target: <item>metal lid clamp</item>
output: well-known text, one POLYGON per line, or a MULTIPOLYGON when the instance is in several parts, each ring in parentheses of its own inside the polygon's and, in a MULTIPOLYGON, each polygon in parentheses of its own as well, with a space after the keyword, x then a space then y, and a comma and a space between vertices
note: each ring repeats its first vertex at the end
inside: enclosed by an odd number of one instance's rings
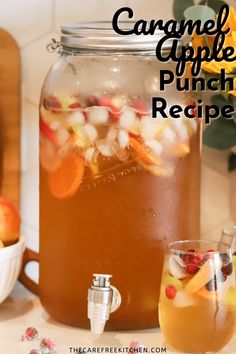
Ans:
POLYGON ((90 320, 91 332, 94 334, 102 334, 104 331, 105 325, 111 313, 116 311, 120 307, 121 301, 121 296, 119 292, 115 287, 110 285, 110 279, 113 275, 105 274, 93 274, 94 278, 93 281, 93 285, 89 288, 88 293, 88 317, 90 320))
POLYGON ((50 53, 54 52, 61 53, 62 50, 61 43, 56 40, 57 39, 52 38, 50 43, 46 46, 48 47, 46 47, 48 52, 50 53))

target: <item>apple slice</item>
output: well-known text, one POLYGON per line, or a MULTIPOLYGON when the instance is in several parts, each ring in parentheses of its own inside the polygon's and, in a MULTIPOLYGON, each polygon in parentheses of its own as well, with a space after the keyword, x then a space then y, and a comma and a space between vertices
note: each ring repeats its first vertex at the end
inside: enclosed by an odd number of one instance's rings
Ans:
POLYGON ((192 306, 196 305, 196 302, 193 296, 189 294, 188 294, 183 290, 177 292, 174 300, 173 305, 180 308, 192 306))
POLYGON ((196 292, 202 288, 213 278, 215 269, 214 268, 214 264, 212 260, 213 259, 208 259, 199 270, 189 281, 185 286, 185 291, 189 294, 195 293, 196 292))
POLYGON ((166 286, 170 285, 174 286, 177 290, 179 290, 183 288, 183 284, 182 281, 168 274, 165 274, 164 278, 163 276, 163 284, 166 286))

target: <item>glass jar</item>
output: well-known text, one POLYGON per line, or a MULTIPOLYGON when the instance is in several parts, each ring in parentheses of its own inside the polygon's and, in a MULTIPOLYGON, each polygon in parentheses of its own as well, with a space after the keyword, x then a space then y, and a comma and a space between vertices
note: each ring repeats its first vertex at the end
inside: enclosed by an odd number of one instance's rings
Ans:
MULTIPOLYGON (((158 30, 156 36, 118 36, 111 28, 111 23, 100 23, 63 26, 59 48, 60 56, 49 72, 43 86, 40 104, 40 298, 47 312, 58 321, 74 326, 88 327, 87 310, 87 295, 93 273, 110 273, 113 277, 113 283, 121 293, 122 301, 120 308, 111 316, 106 328, 113 329, 128 329, 154 327, 158 325, 158 315, 157 311, 163 256, 170 241, 182 239, 195 239, 199 237, 200 173, 200 128, 196 119, 151 117, 151 97, 156 96, 164 97, 169 106, 177 102, 183 106, 193 99, 190 93, 177 92, 174 85, 168 87, 164 93, 159 90, 160 69, 176 70, 173 62, 161 63, 155 58, 155 45, 162 35, 158 30)), ((169 50, 172 43, 167 43, 165 50, 169 50)))

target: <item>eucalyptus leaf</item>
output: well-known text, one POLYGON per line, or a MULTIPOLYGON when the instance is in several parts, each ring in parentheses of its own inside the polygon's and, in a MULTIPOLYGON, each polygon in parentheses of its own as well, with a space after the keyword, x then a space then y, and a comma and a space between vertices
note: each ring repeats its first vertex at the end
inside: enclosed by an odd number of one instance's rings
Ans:
POLYGON ((187 8, 192 6, 194 5, 194 1, 192 0, 174 0, 173 4, 173 8, 174 18, 179 22, 184 19, 184 12, 187 8))
POLYGON ((236 170, 236 154, 232 153, 233 154, 230 154, 228 161, 228 171, 231 172, 234 170, 236 170))
POLYGON ((230 94, 226 95, 228 96, 228 102, 234 106, 236 107, 236 97, 232 95, 228 95, 230 94))
POLYGON ((228 102, 224 97, 223 95, 219 94, 215 95, 211 97, 211 102, 215 105, 216 105, 221 108, 227 104, 228 104, 228 102))
POLYGON ((206 145, 216 149, 221 150, 229 149, 234 146, 236 145, 236 123, 232 120, 226 120, 226 119, 222 117, 214 121, 204 130, 203 135, 203 143, 206 145))
POLYGON ((225 1, 221 0, 203 0, 198 4, 203 5, 207 4, 210 8, 212 8, 217 14, 221 8, 225 3, 226 5, 225 1))
POLYGON ((201 20, 202 23, 204 23, 208 20, 214 20, 215 18, 216 13, 215 12, 213 9, 206 5, 196 5, 191 7, 190 7, 184 11, 184 15, 187 20, 198 21, 196 20, 201 20))
POLYGON ((230 95, 226 93, 223 94, 226 95, 227 99, 227 103, 225 103, 231 105, 235 108, 235 112, 233 113, 232 114, 233 120, 236 124, 236 97, 232 95, 230 95))
POLYGON ((221 92, 221 94, 225 100, 226 104, 229 104, 230 102, 229 98, 229 94, 226 92, 221 92))

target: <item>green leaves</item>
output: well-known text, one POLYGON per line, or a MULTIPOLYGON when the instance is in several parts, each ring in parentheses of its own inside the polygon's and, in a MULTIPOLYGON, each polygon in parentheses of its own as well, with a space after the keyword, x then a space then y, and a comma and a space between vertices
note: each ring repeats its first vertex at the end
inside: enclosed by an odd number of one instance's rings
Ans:
MULTIPOLYGON (((198 0, 196 5, 194 0, 173 0, 173 10, 174 16, 177 21, 181 21, 185 18, 192 21, 201 20, 203 24, 208 20, 214 20, 221 7, 226 3, 222 0, 198 0)), ((236 113, 233 114, 233 119, 229 120, 222 117, 212 122, 203 132, 203 143, 213 148, 220 150, 224 150, 229 149, 236 145, 236 113)), ((227 104, 233 105, 236 108, 236 98, 231 95, 229 95, 225 92, 220 93, 211 97, 211 102, 221 108, 227 104)), ((236 154, 231 154, 229 158, 229 171, 236 169, 236 154)), ((211 76, 206 73, 206 80, 208 75, 211 76)))
POLYGON ((231 172, 236 169, 236 156, 233 152, 229 157, 228 164, 228 171, 231 172))
POLYGON ((224 118, 219 118, 218 120, 214 121, 204 130, 203 135, 203 143, 208 146, 216 149, 221 150, 229 149, 235 145, 236 145, 236 123, 232 120, 228 120, 224 118))
POLYGON ((225 105, 228 104, 229 104, 229 102, 225 97, 220 94, 218 94, 211 97, 211 102, 215 105, 216 105, 221 108, 225 105))
POLYGON ((235 107, 235 112, 233 113, 232 114, 233 120, 235 124, 235 129, 236 129, 236 97, 235 97, 224 92, 221 92, 221 94, 218 94, 211 97, 211 102, 221 108, 226 105, 230 105, 234 107, 235 107))
POLYGON ((198 4, 202 5, 206 5, 206 4, 211 8, 217 13, 218 13, 221 7, 225 4, 226 4, 225 1, 221 0, 203 0, 198 4))
POLYGON ((187 8, 192 6, 194 5, 194 1, 192 0, 174 0, 173 4, 173 8, 174 18, 178 21, 182 21, 180 20, 184 19, 184 12, 187 8))
POLYGON ((206 5, 196 5, 189 8, 188 8, 184 11, 184 15, 187 20, 198 21, 196 20, 201 20, 201 23, 203 23, 207 21, 208 20, 214 20, 216 15, 214 10, 206 5))

